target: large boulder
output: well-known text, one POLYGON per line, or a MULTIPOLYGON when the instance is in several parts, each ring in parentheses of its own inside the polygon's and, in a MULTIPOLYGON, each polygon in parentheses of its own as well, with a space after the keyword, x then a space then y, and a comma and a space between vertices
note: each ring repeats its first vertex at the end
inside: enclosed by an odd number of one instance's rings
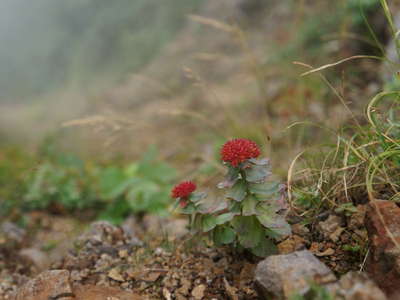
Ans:
POLYGON ((310 289, 310 282, 314 282, 318 284, 326 284, 336 281, 336 277, 328 267, 321 262, 308 250, 304 250, 285 255, 276 255, 270 256, 258 264, 255 273, 255 280, 258 293, 264 299, 286 299, 297 293, 304 294, 310 289))
POLYGON ((366 265, 366 269, 370 276, 386 293, 392 297, 396 294, 400 297, 399 291, 400 281, 400 208, 394 202, 383 200, 376 200, 371 202, 368 206, 365 222, 370 242, 370 250, 366 265))

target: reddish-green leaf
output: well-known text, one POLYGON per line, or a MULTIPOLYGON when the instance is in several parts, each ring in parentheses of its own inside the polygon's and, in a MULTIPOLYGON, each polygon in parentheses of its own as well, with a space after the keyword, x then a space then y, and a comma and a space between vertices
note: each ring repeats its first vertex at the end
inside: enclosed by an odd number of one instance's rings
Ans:
POLYGON ((239 178, 239 169, 231 166, 229 166, 228 172, 225 177, 224 181, 218 184, 217 187, 220 188, 228 188, 233 186, 239 178))
POLYGON ((254 196, 250 195, 243 200, 242 205, 242 214, 245 216, 257 215, 257 211, 256 207, 259 202, 258 201, 254 196))
POLYGON ((240 202, 246 197, 247 193, 247 185, 245 181, 243 180, 238 180, 234 185, 226 194, 226 198, 231 199, 235 201, 240 202))
POLYGON ((250 165, 250 167, 249 167, 244 170, 246 175, 246 179, 248 182, 255 183, 259 183, 264 181, 271 173, 268 167, 269 166, 261 165, 250 165))

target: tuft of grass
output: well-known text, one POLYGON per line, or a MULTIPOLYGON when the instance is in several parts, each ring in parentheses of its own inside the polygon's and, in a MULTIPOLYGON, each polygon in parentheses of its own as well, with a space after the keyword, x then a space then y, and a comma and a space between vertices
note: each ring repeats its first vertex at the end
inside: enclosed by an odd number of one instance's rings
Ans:
MULTIPOLYGON (((374 96, 368 103, 363 121, 351 113, 354 125, 344 127, 338 130, 324 128, 333 137, 336 142, 305 151, 297 156, 291 165, 288 175, 289 194, 292 207, 298 214, 305 217, 307 222, 314 222, 316 216, 327 210, 351 214, 355 206, 380 199, 399 202, 400 180, 400 109, 399 105, 400 97, 400 91, 383 91, 374 96), (300 170, 296 170, 295 165, 301 165, 300 170)), ((314 69, 306 74, 317 73, 324 82, 328 84, 346 109, 350 111, 346 101, 342 94, 334 88, 330 83, 320 72, 325 69, 332 67, 345 61, 341 60, 336 63, 327 65, 314 69)), ((381 0, 381 4, 394 39, 396 39, 396 32, 392 27, 391 15, 386 0, 381 0)), ((378 208, 376 206, 378 214, 385 223, 378 208)), ((400 249, 400 245, 392 238, 396 246, 400 249)), ((387 229, 388 235, 392 236, 391 232, 387 229)), ((385 58, 373 57, 384 60, 385 58)))
POLYGON ((400 91, 394 92, 382 92, 372 99, 367 108, 365 120, 368 124, 344 128, 337 132, 333 130, 328 131, 336 139, 336 143, 320 146, 315 149, 309 149, 309 157, 303 153, 295 159, 289 174, 289 181, 290 193, 293 207, 301 210, 302 214, 312 216, 326 209, 332 210, 339 209, 344 205, 351 203, 355 205, 363 203, 376 198, 398 201, 400 182, 399 178, 400 170, 400 163, 399 156, 400 152, 399 109, 400 91), (298 171, 294 171, 294 165, 300 161, 304 168, 298 171))

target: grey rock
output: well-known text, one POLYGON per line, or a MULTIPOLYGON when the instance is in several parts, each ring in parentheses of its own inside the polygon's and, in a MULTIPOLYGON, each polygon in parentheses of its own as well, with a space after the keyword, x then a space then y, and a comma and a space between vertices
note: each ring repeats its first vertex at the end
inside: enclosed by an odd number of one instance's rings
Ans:
POLYGON ((172 237, 179 238, 185 236, 188 232, 188 228, 187 230, 188 223, 186 219, 179 219, 171 220, 158 216, 146 215, 143 220, 144 225, 147 231, 155 233, 161 232, 166 235, 172 237))
POLYGON ((15 224, 7 221, 7 222, 2 223, 0 230, 5 236, 7 239, 13 241, 17 243, 22 243, 22 242, 26 236, 26 231, 15 224))
POLYGON ((137 229, 138 224, 135 217, 134 216, 130 216, 125 220, 121 226, 127 236, 130 240, 130 244, 141 246, 143 243, 137 237, 137 229))
POLYGON ((84 244, 99 245, 112 245, 119 241, 123 240, 124 236, 124 233, 122 229, 116 226, 115 226, 108 222, 104 221, 99 221, 91 224, 89 229, 82 235, 78 239, 78 241, 84 244))
POLYGON ((354 300, 386 300, 387 298, 385 295, 373 281, 369 279, 365 273, 350 272, 340 278, 338 282, 333 284, 327 285, 327 289, 335 299, 354 300))
POLYGON ((285 299, 296 293, 304 294, 310 289, 310 282, 314 282, 318 284, 325 284, 334 282, 337 279, 330 269, 316 258, 309 250, 304 250, 285 255, 275 255, 268 257, 258 264, 255 273, 255 279, 257 291, 262 299, 285 299))
POLYGON ((43 270, 47 268, 50 264, 50 261, 48 256, 42 251, 36 248, 25 248, 20 250, 19 255, 23 258, 27 259, 27 260, 32 262, 39 270, 43 270))
POLYGON ((78 245, 92 246, 96 247, 101 246, 105 247, 114 246, 119 246, 128 244, 132 246, 136 246, 142 243, 134 236, 132 236, 133 232, 132 230, 127 232, 121 227, 115 226, 108 222, 104 221, 99 221, 91 224, 90 228, 86 232, 80 236, 77 240, 78 245))

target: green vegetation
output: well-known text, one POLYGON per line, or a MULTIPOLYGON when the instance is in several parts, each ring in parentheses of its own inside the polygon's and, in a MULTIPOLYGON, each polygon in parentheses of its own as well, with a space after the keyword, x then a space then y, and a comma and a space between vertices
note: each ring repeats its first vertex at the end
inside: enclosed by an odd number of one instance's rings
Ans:
POLYGON ((334 298, 327 290, 324 286, 319 285, 315 283, 312 283, 311 286, 310 290, 306 292, 307 293, 303 295, 299 295, 299 294, 291 296, 289 300, 334 300, 334 298))
MULTIPOLYGON (((352 0, 348 1, 331 1, 315 3, 316 8, 309 11, 303 12, 304 8, 300 8, 306 17, 297 26, 295 38, 291 43, 283 52, 279 52, 278 58, 292 59, 300 56, 304 59, 311 59, 316 62, 326 61, 326 57, 321 58, 321 54, 329 52, 329 43, 330 41, 347 40, 355 39, 361 41, 367 45, 374 45, 374 40, 370 33, 366 24, 368 16, 379 10, 379 0, 352 0), (324 13, 316 14, 315 11, 325 12, 329 11, 330 13, 324 13), (321 52, 324 47, 328 47, 321 52)), ((298 3, 293 4, 298 10, 298 3)))
POLYGON ((166 164, 157 160, 157 152, 151 148, 139 161, 126 164, 117 162, 99 163, 88 161, 84 161, 77 156, 56 151, 52 152, 45 152, 35 157, 9 150, 2 153, 4 159, 0 160, 0 182, 2 186, 0 198, 2 210, 1 215, 14 215, 18 217, 21 212, 32 210, 52 210, 59 213, 76 212, 112 221, 117 223, 130 214, 152 213, 165 215, 170 199, 171 182, 176 176, 176 171, 166 164))
MULTIPOLYGON (((36 9, 49 16, 31 28, 30 40, 18 41, 34 45, 29 54, 17 51, 4 65, 13 65, 15 72, 0 75, 0 88, 5 94, 36 92, 54 87, 63 82, 87 84, 95 77, 108 76, 116 80, 148 63, 167 41, 171 39, 184 22, 184 14, 195 9, 201 2, 180 0, 162 8, 155 0, 124 1, 119 6, 107 1, 87 0, 53 4, 43 0, 34 4, 36 9), (32 57, 41 52, 36 61, 18 60, 19 56, 32 57), (42 63, 49 57, 54 57, 54 64, 42 63), (20 82, 30 82, 30 85, 20 88, 20 82)), ((106 164, 90 162, 65 153, 45 152, 34 158, 21 151, 5 150, 0 165, 0 182, 3 187, 0 193, 3 214, 20 210, 47 209, 66 211, 94 211, 97 216, 118 222, 129 213, 164 213, 168 202, 170 185, 176 176, 175 171, 166 164, 157 161, 152 150, 139 161, 126 165, 114 162, 106 164)), ((314 216, 326 209, 349 215, 355 212, 355 206, 367 196, 397 200, 399 196, 397 175, 399 168, 398 157, 400 133, 398 115, 399 92, 380 93, 372 100, 367 110, 366 122, 353 117, 354 125, 338 130, 328 127, 329 118, 323 126, 336 141, 318 147, 318 154, 300 156, 305 159, 300 172, 290 172, 289 198, 293 207, 302 212, 306 222, 311 222, 314 216)), ((373 52, 380 49, 370 25, 366 20, 385 0, 352 0, 318 4, 318 10, 335 12, 331 14, 314 14, 312 18, 302 18, 295 39, 269 63, 283 66, 286 58, 315 58, 309 62, 314 64, 333 52, 324 48, 326 41, 345 39, 351 31, 365 44, 372 46, 373 52)), ((326 99, 329 90, 319 78, 309 76, 303 81, 293 82, 281 91, 277 98, 281 104, 273 106, 272 102, 267 104, 271 109, 270 119, 265 118, 259 104, 240 103, 237 107, 229 102, 221 105, 226 127, 216 125, 226 136, 242 136, 254 138, 259 143, 265 143, 265 129, 272 131, 276 129, 273 118, 294 109, 301 119, 310 111, 308 99, 326 99), (252 120, 243 126, 242 120, 252 120)), ((325 133, 323 138, 314 136, 315 130, 302 130, 287 135, 288 143, 284 144, 282 137, 271 136, 278 148, 303 147, 307 140, 315 142, 328 140, 325 133)), ((213 161, 197 171, 211 177, 220 170, 213 161)), ((260 67, 259 86, 263 85, 270 64, 260 67)), ((27 14, 25 25, 36 24, 27 14)), ((341 79, 333 72, 328 75, 336 82, 341 79)), ((17 11, 23 3, 15 2, 12 7, 17 11)), ((291 70, 286 79, 299 77, 291 70)), ((12 42, 0 51, 8 51, 12 50, 12 42)), ((345 102, 340 92, 336 91, 341 101, 345 102)), ((19 43, 19 51, 27 51, 19 43)), ((331 104, 325 103, 323 109, 328 109, 331 104)), ((312 12, 304 11, 304 16, 312 12)))
POLYGON ((290 226, 285 220, 284 213, 287 208, 285 186, 279 183, 269 180, 271 175, 269 160, 265 159, 256 159, 260 154, 258 147, 254 142, 244 139, 236 139, 226 142, 222 149, 222 159, 226 164, 228 170, 224 181, 217 186, 226 190, 223 198, 212 196, 212 200, 207 199, 206 193, 192 193, 194 184, 184 182, 176 186, 173 192, 177 199, 176 206, 180 205, 180 212, 189 216, 191 229, 194 234, 205 233, 213 240, 216 246, 231 245, 235 247, 248 249, 257 256, 264 257, 276 252, 276 248, 273 242, 274 238, 278 240, 290 235, 291 231, 290 226))
MULTIPOLYGON (((298 208, 306 218, 306 222, 312 222, 314 216, 326 210, 333 210, 349 215, 355 212, 355 205, 365 203, 369 200, 378 199, 385 199, 399 202, 399 190, 400 182, 399 178, 400 166, 399 156, 400 152, 399 107, 400 91, 386 91, 378 93, 367 105, 365 119, 361 121, 354 114, 346 104, 340 93, 336 93, 351 116, 353 125, 342 128, 336 132, 333 128, 323 127, 324 131, 335 138, 336 143, 328 144, 319 147, 318 153, 307 154, 303 155, 304 161, 303 168, 298 174, 303 173, 297 178, 294 171, 290 173, 290 180, 295 182, 291 190, 293 206, 298 208)), ((390 12, 384 11, 388 24, 392 23, 390 12)), ((384 9, 387 1, 382 0, 381 3, 384 9)))
POLYGON ((60 86, 73 85, 82 88, 93 82, 94 79, 104 78, 114 81, 120 79, 129 72, 136 71, 150 61, 184 24, 185 14, 191 13, 202 2, 198 0, 178 0, 162 5, 156 0, 124 0, 116 2, 104 0, 80 0, 62 1, 42 0, 29 2, 18 0, 6 0, 0 5, 3 25, 0 31, 0 63, 2 67, 0 73, 0 97, 29 96, 51 90, 60 86))

